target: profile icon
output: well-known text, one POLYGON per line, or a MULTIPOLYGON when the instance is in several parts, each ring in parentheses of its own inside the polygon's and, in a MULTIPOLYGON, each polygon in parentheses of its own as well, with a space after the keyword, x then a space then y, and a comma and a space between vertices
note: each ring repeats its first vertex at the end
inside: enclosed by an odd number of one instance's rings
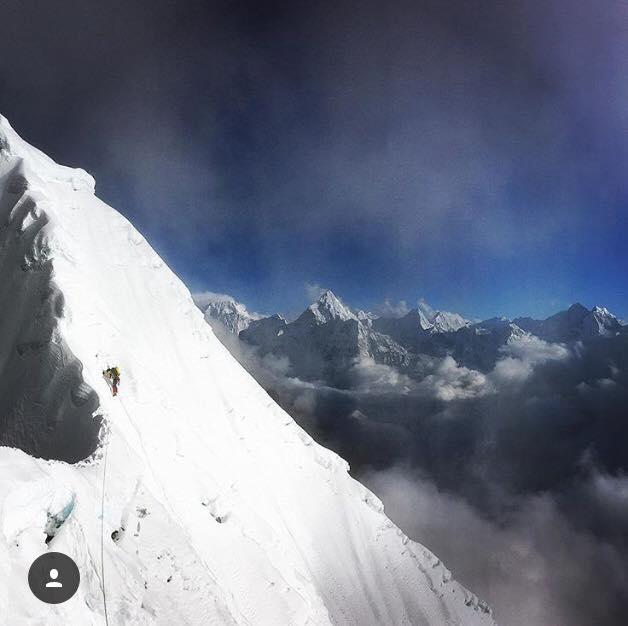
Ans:
POLYGON ((74 596, 80 585, 80 572, 75 562, 68 556, 59 552, 46 552, 40 556, 32 563, 28 573, 28 581, 31 591, 38 600, 50 604, 59 604, 67 601, 74 596))
POLYGON ((50 571, 50 581, 45 584, 46 588, 62 588, 63 586, 61 582, 57 580, 59 574, 57 569, 52 568, 50 571))

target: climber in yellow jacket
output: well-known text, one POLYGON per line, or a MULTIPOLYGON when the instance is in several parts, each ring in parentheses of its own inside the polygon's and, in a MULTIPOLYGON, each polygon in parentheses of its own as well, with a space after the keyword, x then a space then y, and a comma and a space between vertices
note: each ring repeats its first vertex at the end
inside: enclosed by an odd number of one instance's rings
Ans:
POLYGON ((118 392, 118 387, 120 383, 120 370, 118 366, 114 366, 107 369, 102 373, 109 382, 110 382, 112 389, 113 396, 116 396, 118 392))

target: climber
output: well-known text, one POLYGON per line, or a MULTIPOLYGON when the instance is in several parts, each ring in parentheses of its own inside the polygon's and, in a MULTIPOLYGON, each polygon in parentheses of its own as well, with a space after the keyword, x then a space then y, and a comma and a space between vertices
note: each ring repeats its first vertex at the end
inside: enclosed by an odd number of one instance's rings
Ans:
POLYGON ((118 387, 120 383, 120 370, 118 366, 114 366, 107 369, 103 372, 103 374, 107 380, 111 383, 113 396, 116 396, 118 392, 118 387))

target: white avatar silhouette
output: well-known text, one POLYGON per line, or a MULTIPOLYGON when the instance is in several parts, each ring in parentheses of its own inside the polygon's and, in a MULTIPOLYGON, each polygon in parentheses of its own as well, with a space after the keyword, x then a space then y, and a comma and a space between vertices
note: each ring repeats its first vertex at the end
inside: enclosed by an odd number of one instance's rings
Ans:
POLYGON ((50 572, 50 578, 53 579, 44 586, 47 588, 60 588, 62 587, 62 583, 57 581, 56 580, 58 576, 58 571, 55 569, 51 569, 50 572))

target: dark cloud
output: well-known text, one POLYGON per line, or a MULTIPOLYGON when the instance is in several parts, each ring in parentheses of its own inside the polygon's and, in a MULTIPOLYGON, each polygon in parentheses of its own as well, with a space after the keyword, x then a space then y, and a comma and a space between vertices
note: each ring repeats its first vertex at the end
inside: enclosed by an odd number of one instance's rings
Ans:
MULTIPOLYGON (((458 495, 440 490, 428 479, 408 469, 395 468, 390 470, 363 474, 361 479, 383 499, 387 513, 409 534, 433 549, 453 571, 456 576, 484 598, 493 608, 498 622, 512 626, 553 626, 560 624, 587 626, 594 624, 624 624, 628 603, 628 551, 624 541, 612 534, 595 534, 582 528, 576 515, 564 513, 555 494, 545 493, 514 498, 511 503, 512 510, 496 519, 488 518, 458 495)), ((597 507, 596 498, 600 497, 600 483, 612 482, 612 490, 604 490, 604 497, 608 497, 610 506, 621 511, 620 516, 612 515, 614 529, 625 534, 628 528, 625 517, 628 504, 625 495, 627 479, 614 479, 596 473, 574 493, 571 505, 580 511, 597 507)))
POLYGON ((4 35, 0 44, 0 83, 3 111, 25 135, 61 161, 80 164, 95 173, 104 198, 122 209, 197 287, 235 291, 239 282, 263 283, 266 292, 289 281, 304 283, 307 268, 321 267, 320 281, 328 284, 340 265, 361 272, 386 265, 403 271, 374 271, 370 278, 392 286, 391 297, 404 297, 394 282, 408 283, 405 272, 419 268, 424 281, 435 275, 466 284, 461 274, 483 275, 487 263, 524 257, 519 272, 528 267, 539 281, 570 282, 562 275, 563 263, 581 253, 609 269, 615 266, 592 253, 597 245, 607 255, 619 254, 626 225, 624 217, 626 149, 621 140, 627 129, 623 64, 628 46, 622 32, 628 19, 622 1, 600 6, 578 1, 461 3, 456 1, 307 3, 187 2, 66 2, 53 5, 32 1, 3 3, 4 35), (535 259, 546 260, 539 273, 535 259))

